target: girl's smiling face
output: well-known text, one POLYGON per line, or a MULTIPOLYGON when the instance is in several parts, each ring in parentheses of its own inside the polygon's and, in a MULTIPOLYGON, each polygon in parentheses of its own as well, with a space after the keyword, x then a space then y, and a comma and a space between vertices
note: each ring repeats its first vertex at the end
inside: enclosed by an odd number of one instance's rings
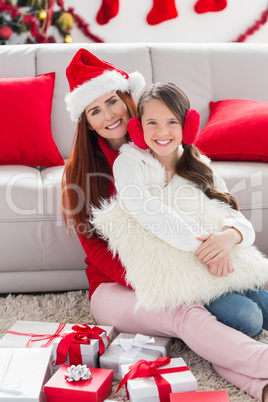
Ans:
POLYGON ((157 99, 153 99, 144 104, 143 113, 141 117, 141 121, 144 133, 144 138, 146 143, 155 157, 163 162, 163 158, 170 161, 174 158, 178 159, 178 148, 182 141, 182 126, 178 118, 163 102, 157 99))
POLYGON ((111 147, 116 149, 117 148, 116 144, 125 142, 124 138, 127 132, 127 124, 130 117, 128 110, 126 105, 121 99, 115 92, 111 92, 97 99, 88 105, 85 110, 86 118, 89 125, 90 129, 96 131, 101 137, 105 138, 111 147))

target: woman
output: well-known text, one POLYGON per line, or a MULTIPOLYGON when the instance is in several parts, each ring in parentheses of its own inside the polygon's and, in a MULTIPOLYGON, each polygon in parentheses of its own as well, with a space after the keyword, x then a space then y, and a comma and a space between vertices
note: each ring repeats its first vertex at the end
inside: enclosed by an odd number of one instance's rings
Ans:
POLYGON ((129 75, 108 63, 100 60, 84 49, 80 49, 74 57, 66 71, 71 91, 66 98, 67 107, 72 119, 78 123, 72 154, 67 163, 63 179, 63 197, 64 215, 67 225, 69 219, 74 220, 77 233, 86 254, 87 273, 91 303, 91 313, 97 321, 103 325, 113 325, 118 332, 141 333, 148 335, 173 337, 182 339, 193 351, 212 363, 216 371, 226 379, 260 401, 268 401, 268 346, 258 342, 239 332, 222 324, 201 305, 183 306, 172 313, 164 312, 154 314, 141 309, 135 314, 134 309, 136 302, 135 292, 125 282, 125 270, 117 256, 113 256, 103 241, 99 239, 89 226, 89 202, 99 208, 101 200, 109 197, 115 190, 111 176, 113 163, 118 154, 119 146, 128 141, 127 126, 128 119, 136 114, 136 106, 130 93, 135 93, 145 83, 139 74, 129 75))

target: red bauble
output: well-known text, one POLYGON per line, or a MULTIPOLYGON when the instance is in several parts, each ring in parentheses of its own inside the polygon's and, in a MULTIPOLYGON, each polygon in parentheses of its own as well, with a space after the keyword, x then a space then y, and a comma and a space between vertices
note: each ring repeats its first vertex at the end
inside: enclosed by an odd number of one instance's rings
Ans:
POLYGON ((6 40, 9 39, 13 32, 13 30, 8 26, 2 26, 0 29, 0 36, 1 38, 6 40))
POLYGON ((56 41, 54 37, 53 36, 49 36, 46 41, 46 43, 56 43, 56 41))

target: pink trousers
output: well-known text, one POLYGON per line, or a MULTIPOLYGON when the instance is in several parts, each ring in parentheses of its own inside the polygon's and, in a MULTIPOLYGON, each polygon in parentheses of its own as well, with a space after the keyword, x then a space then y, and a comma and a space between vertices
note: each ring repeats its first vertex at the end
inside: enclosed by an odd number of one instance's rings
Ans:
POLYGON ((135 292, 116 283, 102 283, 95 291, 91 299, 91 313, 100 325, 112 325, 118 332, 133 333, 141 333, 146 335, 179 338, 184 341, 192 351, 212 363, 215 370, 225 379, 261 402, 263 387, 268 384, 268 345, 257 341, 229 327, 222 324, 203 307, 198 305, 188 306, 182 306, 173 313, 165 312, 156 314, 140 309, 135 314, 134 309, 136 302, 135 292))

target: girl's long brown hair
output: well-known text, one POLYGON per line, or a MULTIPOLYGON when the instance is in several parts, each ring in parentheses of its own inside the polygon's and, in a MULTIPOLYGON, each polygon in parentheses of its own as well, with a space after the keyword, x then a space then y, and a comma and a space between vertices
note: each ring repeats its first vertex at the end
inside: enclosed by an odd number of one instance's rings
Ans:
MULTIPOLYGON (((211 199, 217 199, 230 205, 233 209, 238 210, 238 204, 236 199, 232 194, 217 191, 214 184, 213 170, 205 163, 200 158, 200 153, 194 145, 187 146, 182 143, 184 151, 178 161, 176 167, 176 173, 182 177, 193 182, 211 199)), ((156 99, 161 101, 171 110, 181 123, 183 127, 187 111, 190 109, 190 101, 184 92, 174 84, 170 83, 157 83, 159 84, 154 84, 147 88, 140 98, 138 106, 138 116, 142 116, 145 104, 151 100, 156 99)))
MULTIPOLYGON (((63 217, 67 227, 74 228, 75 232, 88 237, 94 234, 91 230, 89 219, 90 215, 89 208, 89 203, 99 208, 101 199, 109 197, 109 193, 112 177, 112 173, 111 168, 105 156, 98 143, 98 134, 94 131, 90 130, 87 123, 85 112, 83 112, 80 121, 78 122, 73 143, 73 150, 66 164, 63 175, 62 184, 62 209, 63 217)), ((123 100, 127 107, 130 117, 136 116, 137 110, 137 106, 131 94, 117 91, 117 95, 123 100)), ((128 134, 126 133, 128 139, 128 134)))

